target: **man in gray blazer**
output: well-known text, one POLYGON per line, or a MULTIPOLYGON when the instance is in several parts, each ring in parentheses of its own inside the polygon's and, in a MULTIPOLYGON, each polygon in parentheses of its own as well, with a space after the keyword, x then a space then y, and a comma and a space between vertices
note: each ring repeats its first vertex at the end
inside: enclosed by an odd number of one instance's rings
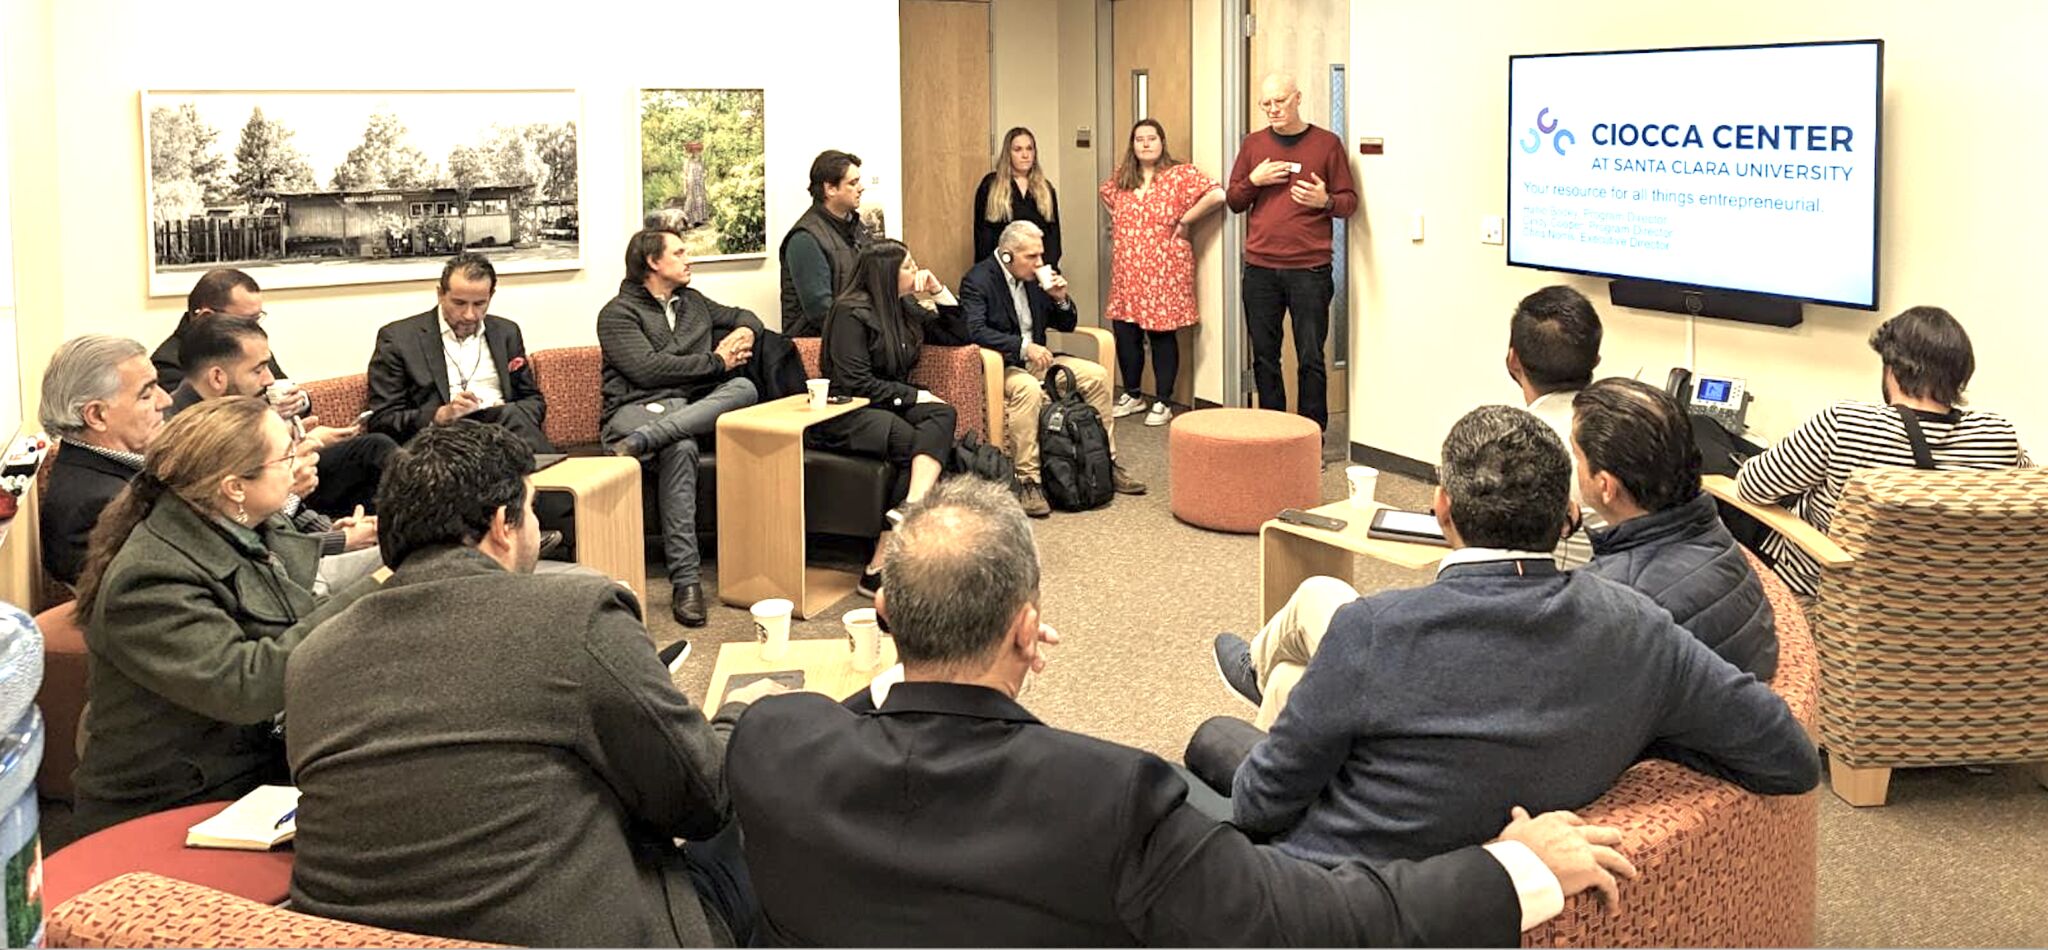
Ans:
POLYGON ((532 575, 538 548, 530 447, 504 427, 464 420, 428 428, 392 458, 382 489, 380 546, 394 572, 385 585, 315 631, 296 651, 286 675, 287 754, 301 791, 291 897, 296 908, 317 915, 444 937, 530 946, 746 946, 755 914, 722 772, 726 738, 746 703, 778 686, 738 690, 710 722, 672 685, 625 586, 582 574, 532 575))

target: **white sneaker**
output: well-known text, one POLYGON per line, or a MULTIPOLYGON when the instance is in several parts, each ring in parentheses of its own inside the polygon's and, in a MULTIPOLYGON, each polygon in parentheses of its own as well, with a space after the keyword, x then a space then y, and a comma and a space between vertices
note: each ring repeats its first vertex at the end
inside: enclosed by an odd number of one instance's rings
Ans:
POLYGON ((1143 421, 1143 425, 1156 427, 1167 424, 1171 420, 1172 410, 1163 402, 1154 402, 1143 421))
POLYGON ((1143 399, 1127 393, 1122 393, 1118 397, 1113 407, 1112 417, 1119 419, 1144 411, 1146 405, 1143 399))

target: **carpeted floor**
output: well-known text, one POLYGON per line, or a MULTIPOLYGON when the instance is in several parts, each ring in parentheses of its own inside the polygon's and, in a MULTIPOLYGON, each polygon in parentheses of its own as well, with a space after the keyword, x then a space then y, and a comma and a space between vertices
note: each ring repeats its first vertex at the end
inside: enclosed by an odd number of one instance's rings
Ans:
MULTIPOLYGON (((1219 534, 1179 523, 1169 514, 1165 462, 1166 428, 1145 428, 1134 418, 1117 427, 1122 461, 1153 490, 1143 497, 1120 497, 1107 509, 1034 521, 1043 567, 1042 612, 1064 638, 1046 674, 1037 679, 1021 701, 1047 723, 1144 748, 1177 762, 1188 735, 1202 719, 1219 714, 1249 716, 1251 708, 1221 686, 1211 661, 1210 642, 1216 632, 1255 630, 1259 547, 1254 536, 1219 534)), ((1956 768, 1895 773, 1888 807, 1860 811, 1821 791, 1819 942, 1832 946, 2048 946, 2048 808, 2048 793, 2016 766, 1978 775, 1956 768)), ((752 636, 751 620, 742 609, 713 605, 709 626, 690 632, 694 651, 676 681, 690 696, 702 700, 720 644, 752 636)), ((1363 592, 1425 584, 1431 575, 1358 559, 1353 581, 1363 592)), ((1408 508, 1426 508, 1429 486, 1383 473, 1379 498, 1408 508)), ((840 636, 840 614, 869 602, 852 596, 819 618, 796 622, 793 638, 840 636)), ((684 632, 667 618, 666 585, 657 577, 650 583, 652 634, 665 645, 684 632)), ((1332 463, 1323 472, 1324 499, 1343 497, 1342 463, 1332 463)), ((866 552, 842 549, 819 558, 851 564, 866 552)), ((715 565, 707 565, 707 590, 715 590, 715 565)))

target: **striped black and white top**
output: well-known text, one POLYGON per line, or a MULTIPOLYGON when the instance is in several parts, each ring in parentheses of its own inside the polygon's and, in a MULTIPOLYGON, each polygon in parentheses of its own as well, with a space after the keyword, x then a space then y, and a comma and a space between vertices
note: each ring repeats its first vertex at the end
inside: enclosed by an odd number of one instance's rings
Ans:
MULTIPOLYGON (((1850 475, 1859 469, 1881 466, 1913 468, 1915 457, 1902 420, 1891 406, 1843 400, 1811 418, 1771 448, 1742 464, 1737 479, 1741 497, 1757 504, 1783 503, 1806 521, 1826 533, 1850 475)), ((1937 470, 1988 470, 2031 465, 2012 423, 1996 413, 1956 409, 1945 415, 1917 413, 1937 470)), ((1794 545, 1774 533, 1762 543, 1762 553, 1773 560, 1780 575, 1793 591, 1812 596, 1819 580, 1819 565, 1794 545)))

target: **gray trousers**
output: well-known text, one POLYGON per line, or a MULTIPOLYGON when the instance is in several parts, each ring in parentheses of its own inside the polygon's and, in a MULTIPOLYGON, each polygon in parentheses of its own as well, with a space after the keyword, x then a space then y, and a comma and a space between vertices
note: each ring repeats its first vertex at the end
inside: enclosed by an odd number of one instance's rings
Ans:
POLYGON ((670 584, 680 586, 699 583, 701 559, 696 535, 697 467, 700 454, 699 440, 713 436, 718 415, 754 404, 758 397, 754 385, 746 378, 729 379, 696 401, 668 398, 621 406, 605 423, 601 439, 608 445, 636 432, 649 451, 641 460, 644 466, 651 455, 657 466, 659 485, 657 503, 670 584))

